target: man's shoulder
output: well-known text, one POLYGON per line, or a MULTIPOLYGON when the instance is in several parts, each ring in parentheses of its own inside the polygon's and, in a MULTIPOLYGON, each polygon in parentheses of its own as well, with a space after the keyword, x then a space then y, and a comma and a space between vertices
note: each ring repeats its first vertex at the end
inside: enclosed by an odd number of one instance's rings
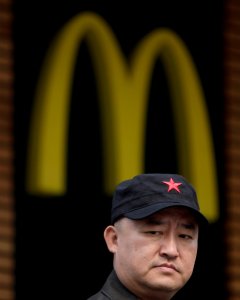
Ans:
POLYGON ((135 300, 137 299, 135 295, 134 295, 128 290, 126 288, 120 281, 117 276, 114 270, 109 274, 109 275, 102 288, 95 294, 89 297, 87 300, 110 300, 114 299, 131 300, 129 299, 135 300))
POLYGON ((111 299, 106 295, 100 291, 99 292, 89 297, 87 300, 106 300, 109 299, 107 300, 111 299))

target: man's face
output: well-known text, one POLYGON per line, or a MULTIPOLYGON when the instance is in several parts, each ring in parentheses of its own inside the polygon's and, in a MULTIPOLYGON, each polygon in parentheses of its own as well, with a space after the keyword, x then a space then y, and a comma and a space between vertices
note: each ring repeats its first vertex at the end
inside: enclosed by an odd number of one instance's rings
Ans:
POLYGON ((180 288, 184 286, 192 274, 196 258, 198 246, 198 225, 193 215, 187 208, 181 207, 171 207, 156 213, 145 219, 139 220, 132 220, 125 218, 120 219, 114 226, 115 234, 115 246, 109 250, 114 253, 114 267, 121 281, 136 295, 141 296, 160 293, 173 296, 180 288))

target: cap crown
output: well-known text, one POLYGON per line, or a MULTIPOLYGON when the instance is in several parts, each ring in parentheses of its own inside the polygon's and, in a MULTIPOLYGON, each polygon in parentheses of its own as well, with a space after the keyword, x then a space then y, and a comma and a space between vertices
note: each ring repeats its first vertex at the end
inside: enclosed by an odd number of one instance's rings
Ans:
POLYGON ((151 174, 141 174, 136 176, 131 179, 124 181, 118 185, 113 196, 112 205, 112 213, 111 220, 113 222, 123 216, 134 219, 140 219, 145 217, 164 208, 172 206, 185 206, 190 208, 199 213, 199 206, 196 193, 193 187, 183 176, 176 174, 163 174, 153 173, 151 174))

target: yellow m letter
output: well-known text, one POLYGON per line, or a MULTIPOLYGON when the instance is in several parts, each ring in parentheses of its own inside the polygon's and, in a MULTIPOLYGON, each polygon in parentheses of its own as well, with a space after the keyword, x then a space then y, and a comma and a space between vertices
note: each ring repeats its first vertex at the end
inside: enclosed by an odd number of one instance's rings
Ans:
POLYGON ((72 76, 79 45, 85 38, 91 53, 96 74, 102 118, 102 122, 104 153, 104 175, 106 192, 112 193, 114 186, 122 180, 144 172, 144 159, 146 115, 152 71, 157 58, 161 58, 164 65, 170 85, 174 110, 175 127, 177 131, 180 172, 188 178, 196 187, 200 201, 201 208, 210 220, 215 220, 218 215, 217 178, 210 126, 201 85, 191 57, 181 39, 173 32, 167 29, 157 29, 143 39, 135 50, 129 63, 125 61, 115 37, 107 24, 97 15, 90 13, 85 13, 75 17, 64 26, 53 43, 44 63, 37 90, 32 119, 30 137, 27 182, 28 191, 32 193, 57 195, 62 194, 66 191, 66 178, 68 121, 72 76))

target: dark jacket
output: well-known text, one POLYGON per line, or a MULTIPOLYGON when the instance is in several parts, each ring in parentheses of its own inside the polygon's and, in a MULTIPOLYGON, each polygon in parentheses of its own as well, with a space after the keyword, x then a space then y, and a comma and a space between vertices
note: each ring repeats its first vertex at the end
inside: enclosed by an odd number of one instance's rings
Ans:
POLYGON ((113 270, 108 277, 101 290, 94 295, 87 299, 88 300, 135 300, 138 298, 137 297, 124 287, 118 278, 114 270, 113 270))

